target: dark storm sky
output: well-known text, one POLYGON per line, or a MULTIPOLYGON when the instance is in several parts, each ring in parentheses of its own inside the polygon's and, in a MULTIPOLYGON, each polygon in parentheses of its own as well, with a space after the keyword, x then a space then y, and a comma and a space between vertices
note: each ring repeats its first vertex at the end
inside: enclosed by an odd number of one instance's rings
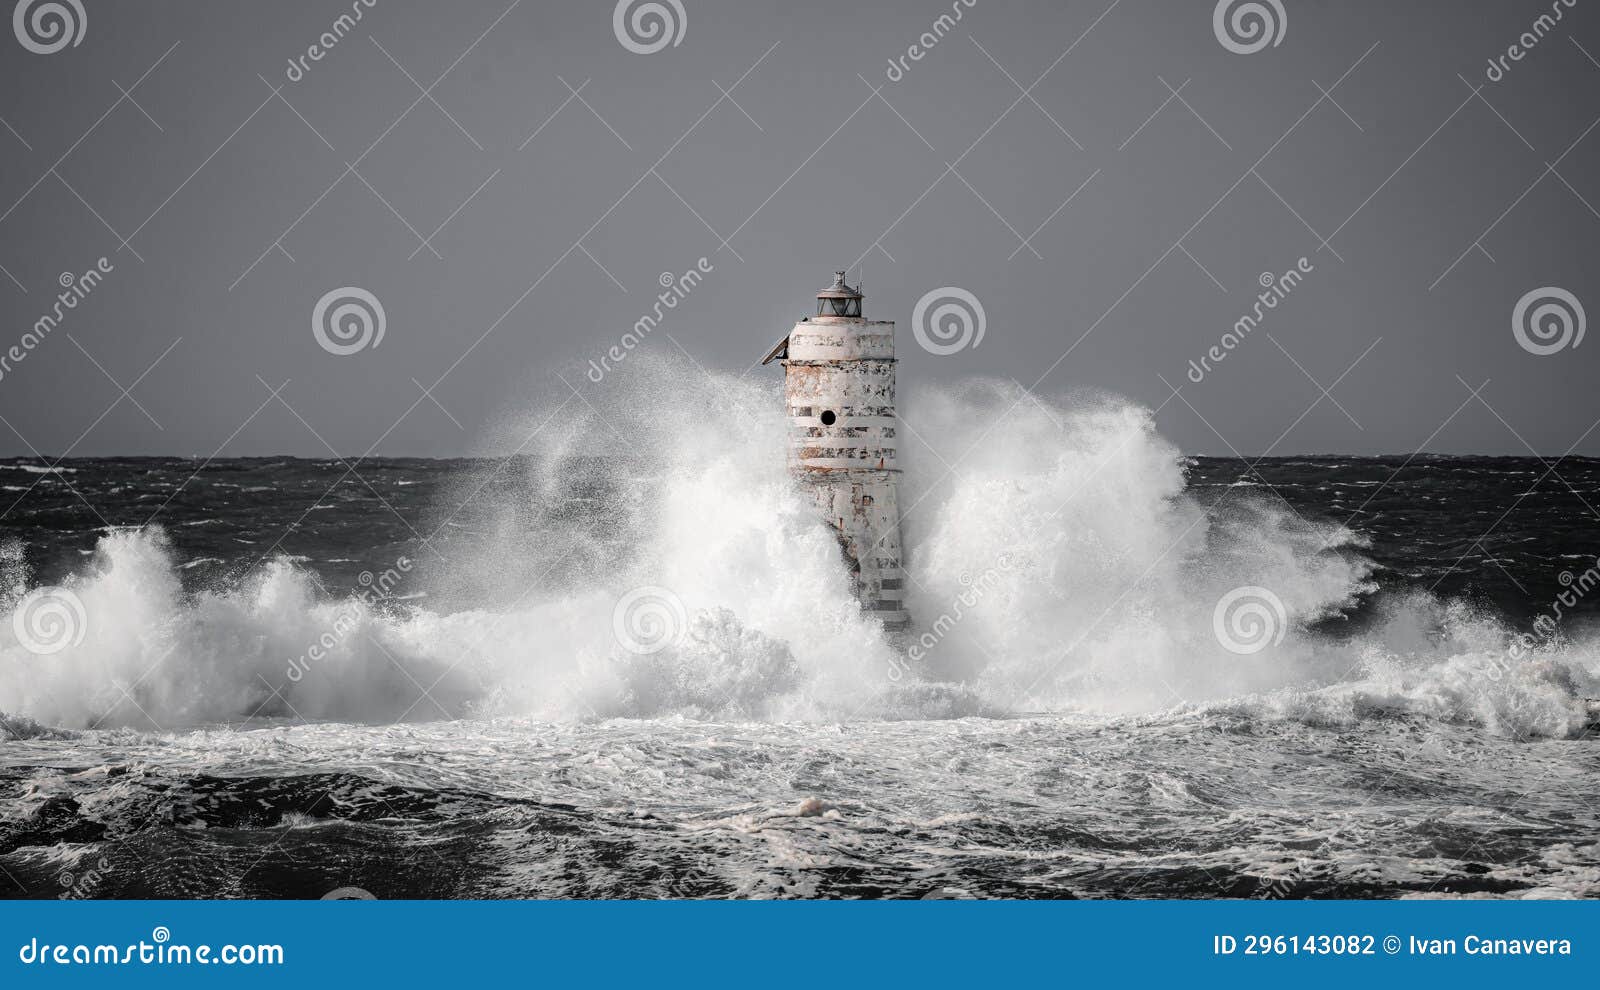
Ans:
MULTIPOLYGON (((350 3, 85 0, 82 43, 44 55, 0 34, 0 353, 52 309, 60 277, 108 261, 104 281, 0 378, 0 454, 328 454, 453 455, 479 450, 485 424, 507 409, 590 388, 583 370, 652 307, 660 276, 707 260, 714 270, 661 325, 703 365, 742 373, 804 312, 833 269, 865 259, 868 316, 898 321, 902 386, 982 374, 1015 379, 1044 393, 1103 388, 1157 408, 1159 428, 1189 453, 1454 452, 1600 454, 1600 340, 1533 354, 1513 334, 1513 313, 1525 294, 1553 286, 1600 313, 1600 132, 1600 5, 1580 0, 1495 82, 1485 72, 1552 3, 1282 0, 1282 40, 1247 55, 1223 47, 1210 0, 975 1, 951 32, 891 81, 887 70, 952 4, 682 0, 681 43, 639 55, 618 41, 611 3, 381 0, 297 82, 285 72, 350 3), (942 356, 918 347, 909 322, 919 298, 946 285, 968 290, 985 310, 982 343, 942 356), (311 332, 318 299, 344 285, 369 290, 386 312, 381 345, 330 355, 311 332), (1303 256, 1310 272, 1199 384, 1185 374, 1255 303, 1262 273, 1293 269, 1303 256)), ((676 353, 659 332, 640 351, 676 353)))

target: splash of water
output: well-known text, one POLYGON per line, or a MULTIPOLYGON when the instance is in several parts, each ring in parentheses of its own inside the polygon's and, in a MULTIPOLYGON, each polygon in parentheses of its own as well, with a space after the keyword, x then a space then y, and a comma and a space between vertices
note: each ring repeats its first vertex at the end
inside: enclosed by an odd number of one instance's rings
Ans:
MULTIPOLYGON (((83 640, 47 657, 31 653, 8 623, 0 629, 0 712, 58 727, 155 723, 166 728, 268 715, 365 723, 519 713, 544 718, 688 716, 745 719, 920 717, 1015 711, 1142 712, 1194 704, 1324 722, 1397 711, 1473 721, 1510 734, 1572 732, 1597 681, 1571 643, 1512 669, 1502 662, 1507 631, 1464 607, 1422 597, 1385 603, 1385 617, 1360 635, 1328 631, 1374 590, 1358 535, 1241 491, 1205 507, 1185 492, 1183 461, 1142 408, 1102 395, 1047 402, 1007 384, 978 381, 910 394, 903 416, 908 466, 902 486, 912 630, 896 644, 857 608, 834 536, 792 488, 783 461, 781 403, 771 386, 643 360, 579 409, 554 405, 503 422, 499 444, 529 454, 496 469, 519 477, 465 476, 441 513, 470 500, 491 505, 474 532, 415 575, 430 607, 394 610, 326 593, 310 572, 276 559, 241 586, 184 594, 169 547, 158 531, 112 533, 102 540, 94 562, 68 584, 88 616, 83 640), (1217 631, 1216 602, 1240 586, 1269 588, 1283 609, 1275 647, 1257 652, 1230 650, 1217 631), (630 631, 617 603, 650 594, 659 626, 630 631)), ((28 580, 12 557, 4 585, 24 589, 28 580)))

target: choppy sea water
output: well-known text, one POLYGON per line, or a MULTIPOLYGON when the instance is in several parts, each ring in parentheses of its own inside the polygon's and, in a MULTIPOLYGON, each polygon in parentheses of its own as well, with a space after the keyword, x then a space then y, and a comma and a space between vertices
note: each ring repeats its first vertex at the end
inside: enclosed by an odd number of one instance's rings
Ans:
POLYGON ((602 406, 619 448, 594 450, 592 421, 557 425, 510 460, 114 459, 0 462, 0 535, 8 613, 65 591, 81 609, 45 654, 36 647, 52 630, 0 623, 0 884, 11 897, 319 897, 345 887, 387 897, 1207 897, 1590 896, 1600 893, 1600 763, 1583 699, 1598 697, 1600 461, 1462 457, 1187 459, 1158 436, 1145 411, 1105 399, 1021 404, 1007 386, 980 383, 907 401, 903 495, 913 628, 910 642, 891 643, 854 607, 837 547, 786 482, 779 423, 766 389, 724 382, 735 435, 713 452, 679 446, 669 399, 602 406), (1219 632, 1217 604, 1242 588, 1269 605, 1219 632))

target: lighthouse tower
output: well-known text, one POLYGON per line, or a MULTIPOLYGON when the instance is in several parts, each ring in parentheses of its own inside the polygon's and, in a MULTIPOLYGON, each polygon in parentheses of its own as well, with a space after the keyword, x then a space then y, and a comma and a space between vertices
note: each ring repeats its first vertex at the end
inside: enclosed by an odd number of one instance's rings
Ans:
POLYGON ((897 495, 894 322, 863 319, 861 292, 847 284, 844 271, 839 271, 831 285, 818 293, 816 315, 801 319, 761 363, 783 359, 788 436, 788 463, 792 474, 838 534, 863 609, 876 615, 887 629, 900 632, 910 623, 903 604, 902 556, 897 495))

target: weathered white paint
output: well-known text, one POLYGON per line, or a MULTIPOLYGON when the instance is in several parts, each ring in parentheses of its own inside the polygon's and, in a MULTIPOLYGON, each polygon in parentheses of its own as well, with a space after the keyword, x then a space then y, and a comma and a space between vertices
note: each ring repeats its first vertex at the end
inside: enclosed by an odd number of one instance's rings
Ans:
MULTIPOLYGON (((894 323, 839 316, 812 316, 795 324, 788 338, 784 364, 790 471, 813 499, 821 515, 837 530, 863 608, 879 617, 892 630, 904 629, 910 621, 903 605, 903 578, 897 490, 894 323), (834 414, 832 424, 823 422, 827 412, 834 414)), ((851 292, 840 277, 832 291, 851 292)))

